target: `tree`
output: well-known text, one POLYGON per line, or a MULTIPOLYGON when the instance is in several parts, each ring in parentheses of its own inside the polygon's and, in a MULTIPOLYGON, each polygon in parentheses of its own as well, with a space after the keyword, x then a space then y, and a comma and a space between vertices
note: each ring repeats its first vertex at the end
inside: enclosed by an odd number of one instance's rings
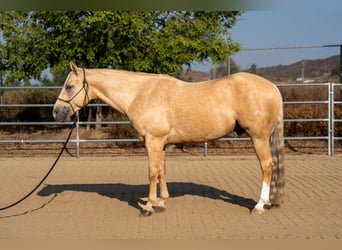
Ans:
POLYGON ((257 66, 254 62, 250 67, 249 72, 255 74, 257 74, 257 66))
POLYGON ((238 64, 231 58, 226 58, 226 59, 221 61, 217 63, 213 63, 212 68, 210 71, 211 79, 213 79, 221 77, 241 71, 241 70, 238 64), (228 63, 230 64, 228 68, 228 63), (229 70, 230 72, 227 71, 229 70))
POLYGON ((28 83, 30 79, 40 80, 43 69, 50 68, 54 75, 59 75, 68 68, 68 62, 72 60, 85 67, 106 67, 139 71, 172 74, 176 75, 181 69, 183 65, 189 65, 194 61, 198 62, 210 58, 215 62, 223 59, 239 50, 240 45, 232 40, 229 31, 242 13, 233 11, 229 12, 220 11, 216 12, 170 11, 137 12, 115 11, 49 11, 27 12, 5 11, 0 13, 0 33, 3 38, 2 42, 0 38, 1 70, 6 77, 6 82, 12 81, 28 83))
POLYGON ((21 82, 28 83, 31 77, 37 79, 39 78, 41 73, 48 65, 48 63, 45 59, 44 54, 39 53, 37 54, 34 52, 42 52, 41 48, 44 44, 40 36, 41 32, 40 28, 33 22, 31 13, 21 12, 16 12, 6 12, 0 13, 0 34, 2 38, 0 41, 0 49, 1 59, 0 63, 1 77, 5 84, 12 83, 18 84, 21 82))
POLYGON ((263 73, 258 70, 257 65, 258 64, 253 63, 250 67, 249 71, 250 73, 258 75, 264 77, 263 73))

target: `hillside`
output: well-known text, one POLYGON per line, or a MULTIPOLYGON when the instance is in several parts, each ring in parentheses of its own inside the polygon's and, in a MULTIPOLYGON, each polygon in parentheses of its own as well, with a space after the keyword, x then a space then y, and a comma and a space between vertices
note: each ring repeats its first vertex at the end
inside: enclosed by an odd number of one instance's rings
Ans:
POLYGON ((311 60, 304 60, 288 65, 281 65, 269 67, 258 68, 257 73, 272 81, 277 82, 303 82, 302 76, 303 72, 303 63, 304 65, 304 81, 311 82, 339 82, 338 72, 339 62, 339 55, 334 56, 323 59, 311 60))
MULTIPOLYGON (((309 82, 339 82, 339 74, 338 76, 339 68, 339 55, 335 55, 324 59, 311 60, 307 60, 299 61, 289 65, 282 65, 267 67, 257 68, 257 74, 258 74, 276 83, 288 83, 303 82, 302 75, 303 63, 304 61, 304 81, 309 82)), ((208 80, 210 79, 210 74, 202 72, 194 71, 183 71, 180 78, 186 81, 193 82, 208 80)))
POLYGON ((181 79, 188 82, 199 82, 203 81, 210 80, 210 74, 208 73, 198 71, 194 71, 193 70, 189 71, 182 71, 180 78, 181 79))

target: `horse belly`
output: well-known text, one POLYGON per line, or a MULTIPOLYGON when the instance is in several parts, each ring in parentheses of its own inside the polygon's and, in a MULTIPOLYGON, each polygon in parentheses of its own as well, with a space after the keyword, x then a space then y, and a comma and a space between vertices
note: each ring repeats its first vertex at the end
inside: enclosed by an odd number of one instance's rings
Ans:
POLYGON ((170 143, 185 142, 201 142, 216 139, 222 137, 234 129, 235 125, 235 120, 232 114, 227 113, 223 114, 212 113, 208 114, 191 113, 187 116, 181 119, 175 120, 177 121, 174 125, 171 131, 169 139, 170 143))

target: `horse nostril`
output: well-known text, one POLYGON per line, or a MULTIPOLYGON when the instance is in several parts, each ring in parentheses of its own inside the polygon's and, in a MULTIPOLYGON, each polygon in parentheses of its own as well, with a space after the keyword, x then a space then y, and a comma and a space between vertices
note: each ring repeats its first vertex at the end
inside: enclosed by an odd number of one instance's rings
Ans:
POLYGON ((53 118, 56 120, 58 113, 58 112, 55 108, 52 113, 53 118))

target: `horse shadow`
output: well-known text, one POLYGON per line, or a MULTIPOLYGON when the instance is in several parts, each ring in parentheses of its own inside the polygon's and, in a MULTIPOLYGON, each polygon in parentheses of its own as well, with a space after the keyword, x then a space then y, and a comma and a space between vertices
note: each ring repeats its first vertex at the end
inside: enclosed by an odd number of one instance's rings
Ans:
MULTIPOLYGON (((147 185, 137 185, 117 183, 113 184, 72 184, 50 185, 46 185, 43 189, 38 192, 38 196, 44 196, 57 195, 65 191, 72 191, 94 193, 113 199, 118 199, 139 210, 141 209, 138 205, 139 200, 147 195, 149 186, 147 185)), ((170 195, 170 198, 183 197, 181 196, 190 195, 219 200, 246 208, 251 212, 257 202, 252 199, 232 194, 226 191, 218 189, 214 187, 206 185, 198 184, 191 182, 171 182, 167 184, 170 195)))

